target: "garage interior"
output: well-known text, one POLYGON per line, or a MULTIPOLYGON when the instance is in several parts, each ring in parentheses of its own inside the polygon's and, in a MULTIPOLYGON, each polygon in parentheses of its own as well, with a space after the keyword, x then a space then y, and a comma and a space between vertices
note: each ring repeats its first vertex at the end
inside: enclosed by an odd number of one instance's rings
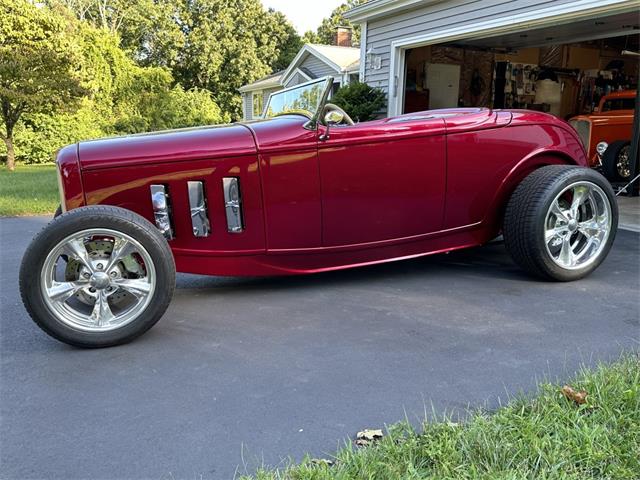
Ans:
POLYGON ((407 50, 405 57, 404 113, 440 108, 461 107, 522 108, 548 112, 565 119, 581 114, 590 114, 596 109, 601 96, 619 90, 635 90, 638 83, 639 57, 633 54, 640 51, 640 20, 635 12, 486 38, 472 38, 450 43, 426 46, 407 50))

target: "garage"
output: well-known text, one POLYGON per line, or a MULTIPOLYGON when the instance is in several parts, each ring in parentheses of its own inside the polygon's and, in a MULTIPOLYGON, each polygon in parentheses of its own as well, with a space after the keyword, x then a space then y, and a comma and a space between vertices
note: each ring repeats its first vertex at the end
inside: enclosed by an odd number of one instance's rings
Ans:
POLYGON ((621 190, 637 173, 638 118, 635 114, 639 76, 640 2, 634 1, 518 1, 391 1, 375 0, 350 11, 349 17, 363 26, 361 80, 385 90, 388 95, 388 116, 430 109, 460 107, 521 108, 547 112, 570 121, 576 127, 589 153, 591 166, 601 169, 606 149, 610 180, 621 190), (623 155, 627 157, 626 170, 618 165, 623 155), (616 176, 616 168, 624 173, 616 176))

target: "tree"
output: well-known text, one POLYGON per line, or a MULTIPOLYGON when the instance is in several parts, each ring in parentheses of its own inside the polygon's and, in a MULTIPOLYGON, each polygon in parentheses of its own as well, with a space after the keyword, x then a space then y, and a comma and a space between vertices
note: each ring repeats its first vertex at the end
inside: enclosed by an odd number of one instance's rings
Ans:
POLYGON ((0 131, 0 137, 4 141, 7 152, 7 168, 12 171, 15 167, 14 130, 23 114, 49 113, 73 109, 85 91, 78 66, 81 62, 81 56, 77 45, 74 41, 74 24, 47 7, 39 7, 26 0, 0 0, 0 113, 4 131, 0 131))
POLYGON ((333 44, 336 31, 338 27, 353 27, 352 43, 358 46, 360 39, 360 25, 353 25, 350 21, 345 19, 343 15, 349 10, 368 1, 369 0, 348 0, 332 11, 329 17, 322 20, 321 24, 318 28, 315 37, 310 37, 316 41, 310 43, 333 44))
POLYGON ((81 21, 90 23, 97 27, 118 35, 120 39, 120 46, 138 63, 143 66, 160 66, 173 67, 185 42, 185 33, 181 28, 185 11, 181 3, 174 0, 48 0, 49 5, 64 5, 81 21))
POLYGON ((386 97, 384 91, 378 88, 372 87, 365 83, 355 82, 348 85, 341 87, 332 98, 331 102, 339 106, 349 114, 355 121, 362 122, 373 119, 376 115, 386 104, 386 97))
POLYGON ((15 157, 32 164, 50 161, 55 151, 64 145, 87 139, 111 135, 228 122, 229 118, 212 99, 210 92, 197 89, 186 90, 175 82, 170 70, 166 67, 140 66, 121 48, 119 36, 107 28, 94 26, 92 22, 76 20, 57 4, 52 6, 50 14, 59 15, 72 30, 73 36, 72 47, 80 52, 75 60, 83 94, 77 109, 36 111, 25 111, 15 129, 15 157))
POLYGON ((224 111, 228 112, 235 118, 241 118, 241 98, 237 90, 243 85, 252 82, 272 72, 272 66, 276 64, 281 52, 282 38, 286 36, 287 25, 282 25, 281 16, 273 12, 265 11, 259 0, 192 0, 186 3, 185 23, 186 43, 179 63, 174 70, 175 78, 187 88, 204 88, 211 91, 214 99, 224 111))
POLYGON ((272 71, 276 72, 286 69, 296 56, 303 45, 303 41, 291 23, 283 13, 269 9, 269 15, 273 17, 275 35, 277 36, 277 48, 279 52, 278 56, 275 61, 271 64, 272 71))
POLYGON ((75 13, 76 17, 118 35, 122 46, 140 66, 161 66, 170 68, 175 82, 183 85, 186 89, 197 88, 210 90, 215 102, 236 118, 241 117, 241 99, 238 88, 274 71, 286 68, 302 46, 300 38, 291 24, 281 12, 264 9, 260 0, 139 0, 47 0, 51 2, 63 3, 75 13))
POLYGON ((311 30, 305 32, 302 37, 302 42, 306 44, 308 43, 311 44, 320 44, 321 42, 319 35, 315 32, 311 30))

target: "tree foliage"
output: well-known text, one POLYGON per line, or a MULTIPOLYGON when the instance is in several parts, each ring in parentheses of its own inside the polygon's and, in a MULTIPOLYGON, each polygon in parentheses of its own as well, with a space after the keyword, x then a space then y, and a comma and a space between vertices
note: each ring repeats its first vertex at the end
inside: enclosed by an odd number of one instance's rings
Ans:
POLYGON ((81 21, 90 23, 97 27, 118 35, 120 39, 120 46, 138 63, 143 66, 160 66, 173 67, 178 60, 180 50, 184 47, 185 41, 184 34, 181 27, 184 23, 184 10, 181 3, 174 0, 49 0, 50 5, 64 5, 81 21))
POLYGON ((192 0, 181 2, 173 0, 142 0, 134 2, 126 0, 50 0, 50 2, 63 2, 79 18, 120 36, 122 46, 139 65, 169 67, 175 81, 187 88, 208 89, 219 106, 236 119, 241 117, 241 99, 238 90, 242 85, 252 82, 270 73, 286 68, 302 46, 301 39, 291 24, 281 12, 265 10, 259 0, 192 0))
MULTIPOLYGON (((76 20, 60 3, 34 9, 36 14, 51 19, 54 25, 64 25, 65 43, 60 49, 70 60, 74 92, 83 94, 73 102, 70 95, 71 90, 62 75, 53 68, 39 76, 26 77, 31 86, 16 84, 17 95, 23 96, 30 92, 29 88, 45 94, 47 108, 40 108, 40 103, 22 111, 21 121, 15 126, 15 153, 19 159, 33 163, 50 161, 55 151, 63 145, 85 139, 110 135, 225 122, 231 120, 213 100, 210 92, 198 88, 186 89, 176 83, 170 70, 161 66, 142 66, 133 60, 129 54, 120 47, 120 37, 109 28, 95 26, 92 22, 76 20), (68 90, 53 90, 50 83, 58 87, 66 85, 68 90)), ((23 48, 38 38, 38 30, 30 23, 12 14, 12 22, 19 22, 23 37, 14 42, 24 54, 25 65, 34 65, 41 53, 49 50, 30 51, 23 48)), ((12 77, 1 70, 0 85, 7 83, 12 77)), ((15 64, 18 59, 8 55, 15 64)))
POLYGON ((25 0, 0 0, 0 111, 3 130, 0 135, 4 142, 7 154, 7 167, 13 169, 15 160, 13 143, 15 128, 23 114, 51 113, 69 109, 84 94, 81 73, 77 67, 82 54, 74 41, 75 25, 67 22, 64 16, 43 8, 39 8, 25 0))
POLYGON ((360 38, 360 26, 352 24, 350 21, 344 18, 344 13, 353 8, 364 3, 369 0, 348 0, 333 10, 329 17, 323 19, 321 24, 318 28, 316 32, 309 31, 304 34, 303 38, 306 43, 333 44, 335 33, 338 27, 353 27, 352 43, 359 46, 360 38))
POLYGON ((283 15, 273 11, 265 11, 259 0, 194 0, 187 3, 188 12, 184 29, 186 33, 186 45, 182 59, 174 71, 177 79, 185 86, 203 88, 211 91, 217 103, 234 118, 241 118, 241 98, 237 90, 243 85, 252 82, 272 72, 274 67, 283 64, 287 57, 280 58, 283 46, 288 44, 292 35, 292 28, 287 22, 283 22, 283 15))
POLYGON ((348 85, 341 87, 332 98, 331 102, 339 106, 347 112, 355 121, 362 122, 370 120, 375 118, 377 113, 386 106, 386 96, 383 90, 372 87, 365 83, 355 82, 348 85))
POLYGON ((277 46, 279 53, 276 59, 271 65, 272 71, 276 72, 284 70, 288 67, 304 44, 303 40, 298 34, 296 30, 286 16, 279 11, 275 11, 270 9, 270 13, 273 17, 275 24, 279 26, 276 34, 277 46))

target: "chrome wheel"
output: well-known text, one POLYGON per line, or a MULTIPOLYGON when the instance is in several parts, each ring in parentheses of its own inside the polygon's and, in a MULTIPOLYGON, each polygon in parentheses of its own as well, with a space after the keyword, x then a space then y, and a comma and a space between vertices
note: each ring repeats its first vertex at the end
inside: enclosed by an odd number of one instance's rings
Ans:
POLYGON ((41 290, 45 305, 59 321, 74 329, 89 332, 107 332, 120 328, 136 319, 148 306, 156 287, 156 272, 151 256, 140 243, 124 233, 109 229, 87 229, 66 237, 53 248, 45 260, 41 273, 41 290))
POLYGON ((629 159, 630 145, 625 145, 620 151, 616 160, 616 168, 619 175, 623 178, 629 178, 631 175, 631 167, 629 159))
POLYGON ((545 224, 544 239, 547 251, 553 261, 559 266, 565 269, 573 270, 586 267, 596 261, 604 249, 611 231, 612 221, 612 213, 608 198, 602 189, 594 183, 585 181, 572 184, 563 190, 553 201, 546 215, 545 224))

